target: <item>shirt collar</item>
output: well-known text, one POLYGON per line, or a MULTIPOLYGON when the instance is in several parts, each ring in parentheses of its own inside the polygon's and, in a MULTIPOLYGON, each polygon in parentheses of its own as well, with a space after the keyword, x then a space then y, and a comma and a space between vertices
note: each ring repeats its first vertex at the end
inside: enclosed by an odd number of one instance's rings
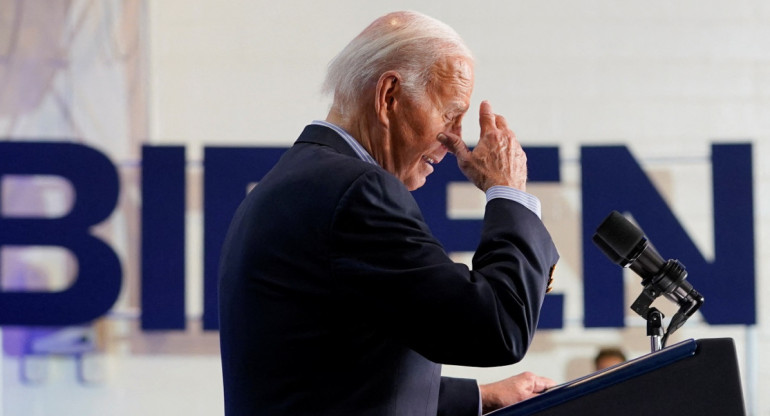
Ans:
POLYGON ((333 130, 342 137, 345 141, 354 151, 360 159, 372 164, 379 165, 376 161, 366 150, 361 144, 346 131, 342 128, 332 123, 322 120, 315 120, 310 124, 315 125, 319 125, 327 127, 333 130))

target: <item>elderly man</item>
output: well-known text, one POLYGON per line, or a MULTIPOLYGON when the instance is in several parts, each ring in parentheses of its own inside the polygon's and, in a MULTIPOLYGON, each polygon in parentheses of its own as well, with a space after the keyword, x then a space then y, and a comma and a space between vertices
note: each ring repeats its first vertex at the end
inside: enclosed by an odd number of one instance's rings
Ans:
POLYGON ((230 415, 476 415, 530 397, 554 383, 529 372, 480 387, 475 380, 442 377, 440 363, 470 366, 494 366, 515 363, 524 356, 536 328, 540 310, 558 254, 539 216, 539 200, 525 192, 526 157, 504 118, 494 114, 486 101, 480 107, 481 138, 472 152, 461 139, 461 122, 469 106, 474 79, 472 56, 458 35, 445 24, 418 13, 398 12, 381 17, 364 30, 330 64, 325 87, 334 97, 328 117, 307 126, 296 142, 247 197, 236 212, 222 251, 220 274, 220 330, 226 413, 230 415), (454 153, 464 174, 487 195, 483 230, 472 268, 452 262, 438 241, 433 237, 409 191, 419 188, 448 151, 454 153))

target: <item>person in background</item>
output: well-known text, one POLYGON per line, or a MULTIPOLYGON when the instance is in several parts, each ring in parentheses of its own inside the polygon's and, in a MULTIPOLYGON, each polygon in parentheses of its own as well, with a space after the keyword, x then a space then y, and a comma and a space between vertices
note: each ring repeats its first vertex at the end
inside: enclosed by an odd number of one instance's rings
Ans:
POLYGON ((597 371, 622 363, 626 361, 626 357, 620 348, 614 347, 606 347, 600 349, 594 359, 594 364, 596 372, 597 371))
POLYGON ((472 152, 462 140, 462 120, 469 108, 474 79, 472 55, 454 29, 434 19, 415 12, 395 12, 375 20, 330 63, 324 88, 334 96, 327 118, 310 123, 270 172, 251 190, 235 214, 222 249, 219 282, 220 339, 226 415, 390 415, 394 416, 477 415, 532 397, 555 383, 528 371, 494 383, 479 385, 476 380, 441 377, 441 364, 472 366, 501 366, 522 360, 535 333, 544 296, 550 289, 558 253, 540 217, 540 200, 526 192, 527 169, 525 153, 503 117, 494 113, 488 101, 479 107, 480 137, 472 152), (428 228, 410 191, 419 188, 450 151, 455 155, 460 169, 487 197, 484 220, 472 267, 453 262, 428 228))

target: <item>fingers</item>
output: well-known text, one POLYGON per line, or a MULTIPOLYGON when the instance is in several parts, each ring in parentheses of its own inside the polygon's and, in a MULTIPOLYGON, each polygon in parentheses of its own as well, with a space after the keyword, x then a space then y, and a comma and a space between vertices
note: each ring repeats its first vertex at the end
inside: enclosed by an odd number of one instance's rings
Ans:
POLYGON ((462 139, 458 136, 451 134, 441 133, 437 136, 437 140, 445 146, 452 153, 460 160, 468 160, 470 155, 470 151, 467 146, 462 139))
POLYGON ((530 372, 524 372, 500 381, 487 384, 479 385, 481 396, 483 410, 487 412, 528 399, 542 392, 555 385, 554 381, 548 378, 540 376, 530 372))
POLYGON ((495 115, 495 123, 497 128, 501 130, 508 130, 508 127, 507 122, 503 116, 499 115, 495 115))
POLYGON ((480 189, 485 191, 492 186, 499 185, 509 186, 524 191, 526 182, 526 157, 512 130, 508 128, 505 118, 494 113, 488 101, 482 101, 479 110, 479 121, 481 129, 481 135, 472 153, 467 147, 460 137, 449 132, 440 133, 437 138, 451 152, 457 157, 459 166, 465 176, 480 189))
POLYGON ((533 393, 541 393, 556 385, 555 381, 545 377, 539 376, 534 380, 534 384, 533 393))
POLYGON ((532 395, 541 393, 554 386, 556 383, 549 378, 538 375, 528 371, 527 371, 510 378, 521 384, 522 388, 532 395))
POLYGON ((495 114, 492 110, 491 104, 485 100, 480 104, 479 119, 480 125, 482 132, 486 129, 494 128, 501 129, 508 129, 507 122, 503 116, 495 114))
POLYGON ((486 129, 490 129, 496 127, 496 118, 491 106, 487 100, 481 102, 479 113, 479 121, 482 134, 486 129))

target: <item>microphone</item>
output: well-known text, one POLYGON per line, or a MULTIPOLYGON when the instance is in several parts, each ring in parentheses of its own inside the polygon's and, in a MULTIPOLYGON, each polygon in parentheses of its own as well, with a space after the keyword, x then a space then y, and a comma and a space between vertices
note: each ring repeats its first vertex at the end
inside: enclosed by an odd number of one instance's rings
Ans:
POLYGON ((642 284, 645 288, 643 293, 632 306, 633 310, 646 319, 650 304, 662 294, 668 299, 679 305, 679 310, 673 317, 663 341, 663 346, 668 336, 684 324, 686 320, 700 308, 704 301, 703 296, 696 291, 690 283, 686 281, 687 273, 683 264, 677 260, 671 259, 666 261, 649 242, 642 231, 617 211, 613 211, 598 227, 592 240, 610 260, 624 268, 629 268, 642 278, 642 284))

